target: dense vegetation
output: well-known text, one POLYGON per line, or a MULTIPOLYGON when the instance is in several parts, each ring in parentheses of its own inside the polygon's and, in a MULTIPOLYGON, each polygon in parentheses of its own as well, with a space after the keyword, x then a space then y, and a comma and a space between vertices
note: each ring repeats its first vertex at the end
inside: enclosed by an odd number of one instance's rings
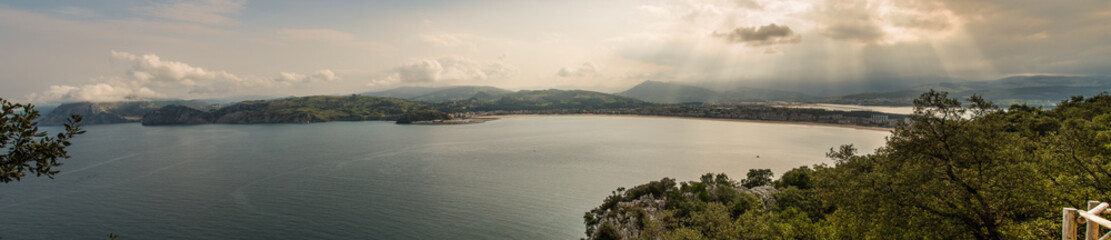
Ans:
POLYGON ((429 108, 426 103, 400 99, 351 95, 353 96, 312 96, 260 101, 246 101, 214 111, 214 118, 217 123, 301 123, 335 121, 384 120, 393 120, 410 111, 429 108))
POLYGON ((1111 201, 1111 150, 1111 96, 1102 94, 1089 98, 1076 97, 1062 102, 1052 110, 1015 105, 1003 110, 977 96, 970 97, 966 105, 944 93, 929 91, 915 101, 915 113, 893 130, 886 145, 872 154, 858 155, 850 144, 828 153, 834 164, 795 168, 772 183, 769 170, 751 170, 747 179, 737 183, 724 175, 704 176, 701 181, 676 184, 673 179, 664 179, 628 189, 618 189, 599 206, 585 215, 588 236, 594 239, 1011 239, 1047 239, 1060 237, 1060 212, 1063 207, 1085 209, 1087 200, 1111 201), (762 205, 753 204, 753 196, 771 191, 771 198, 760 198, 762 205))
POLYGON ((403 124, 407 124, 415 122, 424 121, 446 120, 450 120, 453 118, 448 114, 440 111, 434 110, 417 110, 405 114, 398 119, 395 123, 403 124))
POLYGON ((64 125, 64 130, 53 137, 44 132, 39 131, 37 121, 41 114, 33 106, 9 102, 0 98, 0 149, 5 151, 0 157, 0 183, 6 183, 12 181, 18 181, 28 174, 52 178, 58 171, 52 168, 60 165, 59 159, 69 158, 66 147, 71 146, 70 139, 86 132, 77 124, 83 120, 81 115, 71 115, 64 125))
POLYGON ((528 110, 588 110, 622 108, 634 108, 648 106, 652 104, 635 99, 597 92, 578 90, 561 90, 551 89, 534 91, 524 90, 502 96, 496 100, 488 101, 472 98, 469 102, 465 103, 468 108, 475 111, 490 111, 501 110, 505 111, 528 110))
POLYGON ((434 102, 459 101, 474 98, 478 100, 492 100, 511 93, 511 91, 492 87, 482 86, 457 86, 435 91, 420 96, 409 98, 409 99, 421 101, 434 102))

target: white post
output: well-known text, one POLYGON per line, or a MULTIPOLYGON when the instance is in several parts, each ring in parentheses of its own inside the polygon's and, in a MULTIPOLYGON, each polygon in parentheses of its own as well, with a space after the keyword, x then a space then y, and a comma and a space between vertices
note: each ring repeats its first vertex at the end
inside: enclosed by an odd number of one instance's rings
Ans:
MULTIPOLYGON (((1086 229, 1085 240, 1097 240, 1100 238, 1099 231, 1099 227, 1100 227, 1096 221, 1088 220, 1086 223, 1086 229)), ((1096 201, 1088 201, 1088 209, 1090 210, 1095 208, 1102 202, 1096 201)))
POLYGON ((1063 230, 1062 240, 1076 240, 1078 227, 1077 220, 1077 209, 1071 208, 1064 208, 1063 211, 1062 226, 1063 224, 1062 232, 1063 230))

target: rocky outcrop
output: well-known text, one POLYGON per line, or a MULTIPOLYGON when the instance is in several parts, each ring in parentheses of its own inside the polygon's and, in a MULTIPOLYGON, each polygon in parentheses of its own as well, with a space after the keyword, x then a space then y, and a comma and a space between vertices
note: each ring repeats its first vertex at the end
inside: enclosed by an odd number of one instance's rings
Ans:
MULTIPOLYGON (((632 200, 617 202, 614 207, 605 211, 599 218, 596 231, 588 231, 589 236, 585 239, 661 239, 662 235, 669 226, 663 219, 669 217, 667 208, 669 199, 665 197, 648 194, 632 200)), ((761 186, 748 189, 741 186, 736 186, 732 189, 738 193, 751 194, 758 198, 763 209, 773 209, 776 205, 775 195, 780 191, 771 186, 761 186)), ((684 192, 681 197, 694 200, 700 198, 691 192, 684 192)), ((716 186, 711 185, 709 191, 713 193, 716 186)))
POLYGON ((776 207, 776 200, 774 196, 776 194, 780 191, 774 187, 770 186, 760 186, 746 190, 750 193, 754 195, 760 199, 766 209, 771 209, 776 207))
POLYGON ((626 239, 649 239, 642 235, 642 233, 660 233, 664 231, 664 226, 658 223, 667 201, 665 196, 659 199, 650 194, 631 201, 619 202, 613 210, 607 211, 601 221, 601 228, 587 239, 603 239, 608 238, 603 236, 608 231, 614 232, 626 239), (612 230, 606 229, 607 228, 612 228, 612 230))
POLYGON ((181 125, 202 124, 213 123, 213 116, 211 113, 179 105, 171 105, 155 110, 151 111, 143 115, 141 123, 146 126, 157 125, 181 125))

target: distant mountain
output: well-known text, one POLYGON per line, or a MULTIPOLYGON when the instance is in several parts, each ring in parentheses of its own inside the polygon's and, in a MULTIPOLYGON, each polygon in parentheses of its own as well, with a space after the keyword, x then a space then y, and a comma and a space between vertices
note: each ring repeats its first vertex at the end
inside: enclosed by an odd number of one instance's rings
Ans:
POLYGON ((512 91, 486 86, 450 86, 448 87, 401 87, 383 91, 362 93, 358 95, 396 98, 432 102, 441 102, 465 100, 478 97, 481 100, 493 100, 512 92, 512 91))
POLYGON ((645 101, 661 103, 703 102, 714 99, 719 93, 705 88, 680 84, 651 81, 646 81, 625 91, 618 94, 618 95, 635 98, 645 101))
POLYGON ((385 97, 406 99, 410 99, 422 96, 430 93, 448 88, 449 87, 400 87, 396 88, 382 91, 372 92, 366 92, 357 95, 368 96, 385 97))
POLYGON ((547 90, 524 90, 507 94, 493 101, 484 101, 476 99, 471 99, 469 104, 471 110, 484 111, 503 110, 507 111, 522 110, 586 110, 616 108, 632 108, 650 106, 651 104, 637 99, 592 91, 578 90, 562 90, 551 89, 547 90))
POLYGON ((1000 105, 1019 104, 1042 105, 1050 106, 1076 95, 1090 96, 1111 90, 1111 77, 1047 76, 1016 76, 990 81, 980 81, 958 82, 928 84, 907 89, 885 92, 872 92, 848 95, 828 100, 827 102, 873 105, 909 105, 922 93, 931 89, 948 92, 950 97, 966 98, 974 94, 981 96, 1000 105))
POLYGON ((808 96, 800 93, 794 92, 748 88, 743 87, 731 90, 720 92, 700 87, 682 84, 651 81, 646 81, 636 86, 617 95, 630 97, 650 102, 663 103, 704 102, 729 102, 752 101, 779 100, 794 100, 808 98, 808 96))
POLYGON ((733 102, 748 101, 789 100, 797 100, 810 98, 810 96, 796 92, 750 88, 741 87, 736 89, 720 93, 713 99, 713 102, 733 102))
POLYGON ((408 99, 421 101, 436 102, 455 101, 476 98, 480 100, 492 100, 511 93, 512 91, 486 86, 460 86, 456 87, 448 87, 415 97, 407 98, 408 99))
POLYGON ((138 122, 147 112, 170 105, 180 105, 198 109, 210 109, 213 105, 202 101, 194 100, 157 100, 155 101, 136 101, 114 102, 86 102, 66 103, 58 106, 49 112, 43 115, 40 120, 40 124, 45 125, 61 125, 68 119, 71 114, 76 114, 83 115, 84 120, 80 123, 84 125, 134 122, 138 122))
MULTIPOLYGON (((395 120, 406 114, 414 111, 435 110, 446 112, 479 111, 554 110, 571 112, 586 110, 645 107, 653 105, 636 99, 598 92, 578 90, 553 90, 507 92, 495 100, 484 100, 477 97, 473 97, 458 101, 435 103, 394 98, 367 96, 316 96, 254 101, 246 101, 212 111, 202 111, 176 105, 164 107, 155 111, 151 111, 141 118, 144 125, 168 125, 214 123, 248 124, 259 123, 305 123, 335 121, 395 120)), ((474 95, 492 94, 487 90, 479 91, 474 95)))
POLYGON ((228 105, 244 101, 253 100, 267 100, 284 98, 293 97, 291 96, 275 96, 253 95, 248 95, 244 96, 234 96, 219 98, 195 99, 195 100, 207 103, 219 105, 228 105))

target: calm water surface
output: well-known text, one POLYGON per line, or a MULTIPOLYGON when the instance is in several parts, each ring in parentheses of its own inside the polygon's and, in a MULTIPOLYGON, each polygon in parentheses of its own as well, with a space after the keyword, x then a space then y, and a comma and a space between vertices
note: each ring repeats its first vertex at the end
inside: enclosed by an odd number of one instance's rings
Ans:
POLYGON ((583 237, 582 215, 617 187, 636 185, 668 176, 690 181, 707 172, 723 172, 740 179, 751 168, 771 168, 777 175, 793 167, 828 162, 823 155, 832 147, 850 143, 868 151, 881 145, 888 132, 829 127, 655 118, 598 117, 537 117, 504 119, 481 124, 446 126, 411 126, 382 122, 339 122, 314 124, 220 125, 149 127, 133 124, 89 126, 71 148, 72 159, 66 160, 55 180, 32 177, 17 183, 0 184, 0 236, 4 239, 53 239, 104 238, 110 231, 129 239, 575 239, 583 237))

